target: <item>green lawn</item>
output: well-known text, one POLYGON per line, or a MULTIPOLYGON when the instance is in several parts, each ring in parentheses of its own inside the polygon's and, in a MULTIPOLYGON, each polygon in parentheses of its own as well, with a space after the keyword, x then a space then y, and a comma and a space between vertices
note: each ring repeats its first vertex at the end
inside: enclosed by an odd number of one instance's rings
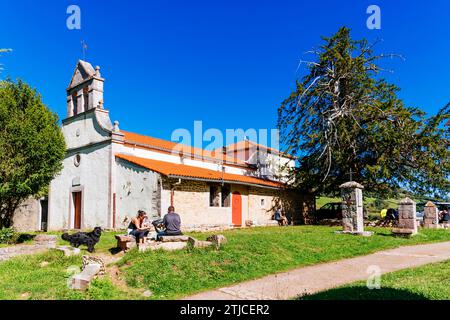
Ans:
MULTIPOLYGON (((102 235, 101 240, 96 246, 97 252, 102 252, 107 253, 110 249, 115 247, 117 242, 114 236, 117 234, 124 234, 124 230, 119 232, 104 232, 102 235)), ((26 238, 22 241, 18 241, 22 244, 33 244, 33 235, 43 234, 43 232, 29 232, 27 233, 20 233, 20 236, 26 238)), ((51 235, 58 235, 58 240, 57 244, 62 246, 70 244, 68 242, 61 239, 62 232, 49 232, 44 234, 51 235)), ((83 254, 87 253, 86 247, 83 246, 79 248, 82 250, 83 254)), ((0 243, 0 248, 5 247, 11 246, 11 244, 4 244, 0 243)))
MULTIPOLYGON (((302 266, 367 254, 375 251, 405 245, 441 241, 450 241, 450 232, 446 230, 421 230, 420 234, 410 239, 393 237, 389 229, 377 228, 368 228, 376 233, 368 238, 333 233, 340 227, 314 226, 299 226, 295 227, 270 227, 232 230, 222 232, 228 239, 228 243, 219 251, 208 249, 184 250, 172 252, 152 252, 140 253, 136 250, 131 250, 117 264, 120 269, 120 275, 126 282, 125 286, 116 286, 117 282, 107 276, 97 280, 86 294, 71 292, 66 285, 67 276, 66 271, 70 265, 81 266, 80 258, 64 258, 59 252, 55 252, 29 257, 17 258, 0 263, 0 299, 17 299, 23 297, 34 299, 128 299, 143 298, 142 292, 146 290, 153 292, 152 299, 172 299, 204 290, 215 288, 246 280, 252 279, 302 266), (42 260, 51 263, 46 267, 41 267, 42 260)), ((103 254, 109 254, 108 250, 115 246, 114 233, 105 233, 97 248, 103 254)), ((193 234, 196 238, 205 239, 208 234, 193 234)))
MULTIPOLYGON (((320 197, 316 199, 316 208, 319 209, 324 205, 330 202, 341 202, 342 200, 341 198, 335 197, 337 198, 325 197, 320 197)), ((388 208, 397 208, 399 200, 401 199, 389 199, 385 200, 386 203, 388 208)), ((364 199, 364 204, 369 206, 373 204, 376 200, 376 198, 367 197, 365 198, 364 199)))
POLYGON ((83 293, 69 289, 67 284, 69 279, 72 274, 71 271, 81 267, 81 256, 75 257, 64 257, 63 253, 53 250, 46 253, 37 255, 17 257, 0 263, 0 300, 33 299, 45 300, 48 299, 93 299, 97 300, 108 299, 121 299, 138 298, 140 297, 129 292, 123 291, 114 286, 111 280, 108 276, 103 276, 95 280, 87 292, 83 293), (43 266, 43 262, 48 264, 43 266))
MULTIPOLYGON (((115 235, 119 234, 123 234, 126 232, 122 231, 117 231, 119 232, 103 232, 101 237, 101 241, 95 246, 96 252, 107 253, 112 249, 116 247, 117 243, 117 240, 115 239, 115 235)), ((46 234, 51 234, 58 235, 58 245, 69 245, 69 243, 61 239, 62 232, 50 232, 46 234)), ((84 245, 80 247, 82 254, 88 254, 87 249, 84 245)))
MULTIPOLYGON (((309 265, 361 255, 384 249, 427 242, 450 240, 450 232, 445 230, 424 230, 418 235, 410 239, 392 237, 389 229, 377 228, 369 229, 375 231, 375 235, 371 237, 360 237, 349 235, 338 235, 333 232, 342 228, 337 228, 314 226, 301 226, 284 228, 274 227, 234 230, 223 232, 230 242, 220 251, 208 250, 202 250, 170 252, 149 252, 144 254, 133 251, 128 254, 120 261, 121 269, 129 285, 136 288, 147 288, 154 292, 153 298, 164 299, 170 299, 204 290, 223 286, 302 266, 309 265)), ((204 234, 198 238, 206 238, 204 234)))
POLYGON ((333 289, 309 296, 302 297, 301 300, 429 300, 450 300, 450 260, 445 262, 432 264, 416 268, 408 269, 382 275, 381 280, 381 289, 368 289, 364 281, 357 282, 352 284, 333 289))

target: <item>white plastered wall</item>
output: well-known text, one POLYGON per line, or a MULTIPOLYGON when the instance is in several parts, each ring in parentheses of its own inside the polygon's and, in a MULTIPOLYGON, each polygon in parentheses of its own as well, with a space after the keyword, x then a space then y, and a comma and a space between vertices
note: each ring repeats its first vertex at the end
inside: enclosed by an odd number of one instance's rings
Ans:
POLYGON ((160 192, 161 184, 159 174, 149 170, 120 159, 116 159, 116 184, 115 188, 116 198, 116 228, 126 228, 131 218, 135 216, 138 210, 144 210, 148 215, 150 219, 157 219, 160 215, 160 192))

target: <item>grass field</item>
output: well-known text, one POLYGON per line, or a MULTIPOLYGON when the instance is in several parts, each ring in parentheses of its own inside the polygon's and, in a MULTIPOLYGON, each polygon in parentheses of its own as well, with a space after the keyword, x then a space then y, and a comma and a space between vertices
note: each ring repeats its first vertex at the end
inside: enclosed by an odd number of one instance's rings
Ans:
MULTIPOLYGON (((87 293, 70 292, 66 284, 69 275, 67 271, 70 266, 81 266, 81 257, 64 258, 60 252, 52 252, 41 255, 16 258, 0 263, 0 299, 141 299, 143 291, 150 290, 153 294, 150 299, 172 299, 194 293, 299 267, 371 253, 379 250, 414 244, 441 241, 450 241, 450 234, 448 230, 421 230, 420 234, 410 239, 392 237, 389 229, 379 228, 368 228, 376 233, 368 238, 333 233, 337 228, 322 226, 300 226, 296 227, 270 227, 232 230, 222 232, 228 239, 228 243, 219 251, 211 249, 189 249, 172 252, 161 251, 140 253, 136 250, 131 250, 112 267, 119 273, 120 281, 109 274, 95 281, 87 293), (44 261, 49 264, 44 267, 40 264, 44 261)), ((115 246, 114 233, 106 233, 99 244, 97 254, 110 254, 108 250, 115 246)), ((193 234, 196 238, 205 239, 208 234, 193 234)))
MULTIPOLYGON (((320 197, 316 199, 316 208, 319 209, 324 205, 330 202, 341 202, 342 200, 341 198, 321 197, 320 197)), ((385 207, 388 208, 396 208, 398 207, 398 203, 401 199, 386 199, 388 200, 384 200, 385 207)), ((364 198, 364 203, 366 206, 373 207, 375 202, 378 199, 374 198, 364 198)))
POLYGON ((362 281, 301 298, 303 300, 425 300, 429 299, 436 300, 450 300, 450 260, 445 262, 432 264, 416 268, 407 269, 382 275, 381 280, 381 289, 367 289, 366 283, 362 281))
MULTIPOLYGON (((398 203, 401 199, 401 197, 398 199, 390 199, 380 200, 376 198, 370 197, 364 197, 364 207, 367 212, 369 217, 379 218, 381 210, 391 208, 398 209, 398 203)), ((342 202, 341 198, 335 198, 323 196, 316 198, 316 208, 319 209, 326 204, 332 202, 330 203, 342 202)), ((415 199, 416 202, 422 202, 425 200, 415 199)))

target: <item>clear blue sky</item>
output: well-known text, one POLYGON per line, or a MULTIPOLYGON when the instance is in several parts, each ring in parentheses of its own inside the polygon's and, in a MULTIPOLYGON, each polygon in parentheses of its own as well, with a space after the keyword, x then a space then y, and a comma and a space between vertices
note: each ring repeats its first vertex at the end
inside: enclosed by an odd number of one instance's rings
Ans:
POLYGON ((37 88, 50 108, 64 118, 66 110, 65 92, 77 60, 82 57, 80 40, 84 39, 88 45, 87 60, 94 65, 100 65, 105 79, 105 107, 110 110, 112 120, 119 120, 123 129, 168 139, 175 128, 192 129, 194 120, 202 120, 204 128, 258 128, 275 128, 277 109, 281 101, 290 94, 294 84, 298 62, 306 51, 321 43, 320 35, 330 35, 343 25, 350 27, 355 38, 366 37, 370 42, 382 37, 383 43, 377 47, 380 52, 394 52, 404 54, 406 61, 387 61, 384 66, 394 69, 395 73, 384 75, 402 89, 400 95, 408 105, 414 105, 430 113, 436 111, 450 100, 450 1, 381 1, 377 0, 331 1, 238 1, 152 0, 104 1, 58 0, 48 1, 20 0, 8 1, 0 2, 0 47, 13 48, 14 52, 1 55, 0 62, 6 65, 1 77, 21 78, 37 88), (371 4, 380 5, 382 12, 382 30, 369 30, 366 26, 366 8, 371 4), (66 29, 66 10, 69 4, 78 4, 82 12, 81 31, 66 29))

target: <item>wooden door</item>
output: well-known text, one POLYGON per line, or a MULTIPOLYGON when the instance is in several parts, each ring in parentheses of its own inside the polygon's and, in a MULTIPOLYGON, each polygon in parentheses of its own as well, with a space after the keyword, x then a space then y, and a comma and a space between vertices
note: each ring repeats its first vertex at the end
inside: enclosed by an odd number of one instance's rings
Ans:
POLYGON ((74 229, 81 229, 81 210, 82 196, 81 192, 75 192, 73 193, 74 213, 74 229))
POLYGON ((40 201, 41 207, 41 221, 40 230, 47 232, 48 228, 48 200, 42 200, 40 201))
POLYGON ((236 226, 242 226, 242 201, 241 194, 238 192, 233 192, 232 201, 232 224, 236 226))

